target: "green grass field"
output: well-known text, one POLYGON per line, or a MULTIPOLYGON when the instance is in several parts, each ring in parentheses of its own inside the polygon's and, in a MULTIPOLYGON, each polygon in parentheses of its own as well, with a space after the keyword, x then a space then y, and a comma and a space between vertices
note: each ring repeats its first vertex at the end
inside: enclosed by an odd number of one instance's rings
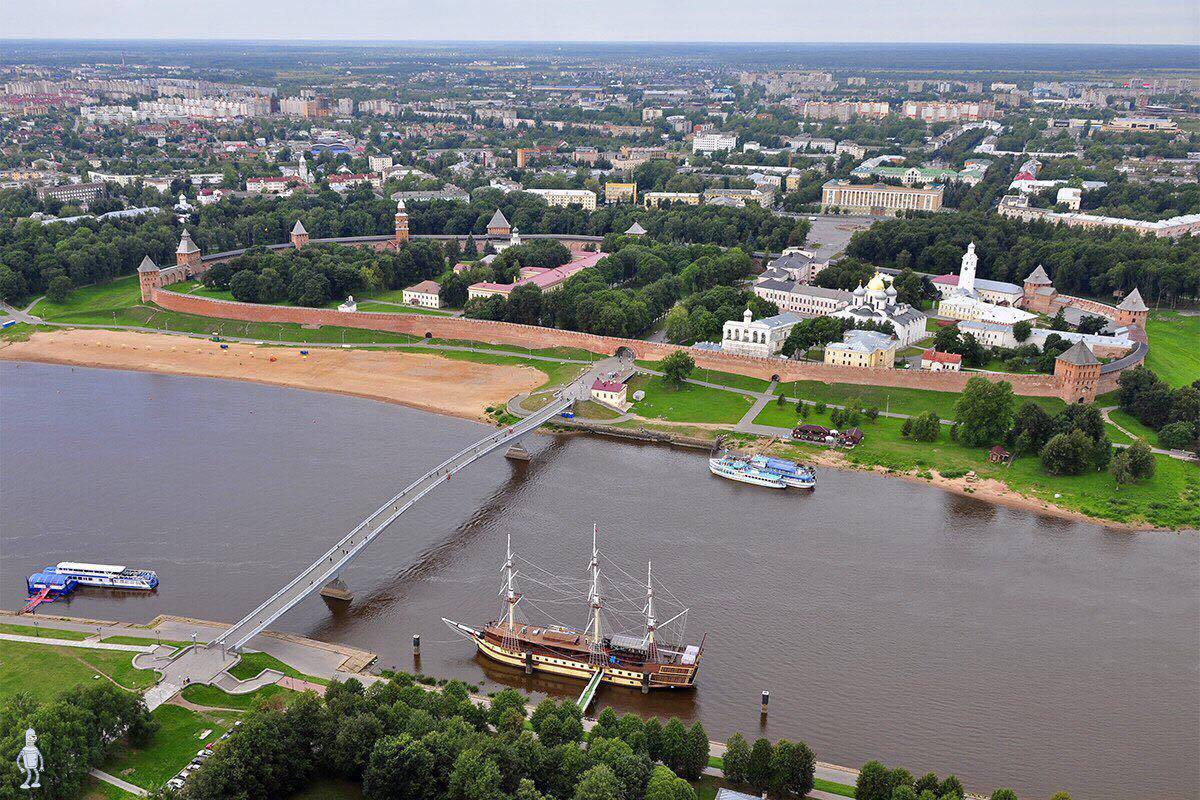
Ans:
POLYGON ((145 789, 155 791, 188 764, 205 744, 216 741, 231 726, 232 721, 214 713, 201 713, 173 705, 163 705, 153 711, 153 717, 159 724, 159 728, 143 748, 132 748, 126 745, 120 746, 101 766, 102 770, 145 789), (200 738, 206 730, 209 735, 200 738))
POLYGON ((1118 408, 1109 412, 1110 419, 1136 437, 1140 438, 1154 447, 1158 446, 1157 432, 1151 429, 1130 415, 1118 408))
POLYGON ((144 637, 124 636, 116 636, 106 637, 101 640, 103 643, 126 644, 143 646, 160 644, 177 647, 187 646, 191 642, 165 640, 161 640, 156 637, 144 637))
MULTIPOLYGON (((696 367, 689 377, 695 380, 757 392, 765 392, 769 385, 769 381, 733 373, 728 373, 696 367)), ((661 361, 635 360, 635 364, 648 370, 661 371, 661 361)))
POLYGON ((46 638, 80 641, 87 638, 88 634, 79 631, 63 630, 43 626, 25 625, 20 625, 8 623, 0 623, 0 633, 46 638))
POLYGON ((84 313, 102 314, 136 305, 141 302, 138 276, 135 274, 104 283, 74 289, 68 296, 64 303, 58 304, 44 298, 31 309, 31 313, 48 321, 57 321, 66 316, 84 313))
MULTIPOLYGON (((881 419, 863 426, 866 436, 862 444, 846 454, 847 461, 866 466, 881 466, 892 471, 907 472, 916 470, 973 471, 980 477, 997 479, 1016 492, 1101 519, 1130 523, 1144 522, 1165 528, 1182 529, 1200 527, 1200 472, 1194 465, 1164 456, 1156 456, 1156 474, 1152 479, 1118 489, 1108 471, 1074 476, 1048 476, 1042 470, 1039 460, 1032 456, 1018 458, 1010 467, 986 462, 986 448, 969 448, 949 440, 946 430, 935 443, 914 442, 900 437, 901 420, 881 419)), ((810 452, 812 445, 791 445, 798 452, 810 452)))
POLYGON ((48 700, 58 693, 73 686, 107 678, 126 689, 141 691, 154 684, 156 676, 153 671, 135 669, 131 664, 134 654, 130 652, 98 650, 73 647, 58 647, 46 644, 22 643, 0 640, 0 699, 5 699, 18 692, 29 692, 40 700, 48 700))
MULTIPOLYGON (((842 405, 851 398, 860 398, 866 406, 874 405, 881 411, 913 415, 934 411, 943 419, 953 419, 957 393, 905 388, 866 386, 840 383, 826 384, 816 381, 799 381, 780 384, 777 391, 793 399, 797 397, 809 402, 842 405)), ((1064 403, 1056 398, 1034 397, 1017 397, 1017 406, 1026 401, 1032 401, 1052 414, 1064 408, 1064 403)))
POLYGON ((1145 364, 1162 379, 1172 386, 1185 386, 1200 378, 1200 316, 1185 316, 1176 312, 1156 311, 1151 313, 1147 326, 1147 332, 1150 348, 1145 364))
POLYGON ((247 680, 255 677, 266 669, 273 669, 287 676, 304 680, 324 685, 330 682, 326 679, 304 674, 276 658, 268 654, 260 652, 243 653, 240 662, 228 671, 232 676, 242 680, 247 680))
POLYGON ((673 389, 658 377, 638 375, 629 382, 630 394, 639 389, 646 391, 645 400, 634 402, 631 411, 639 416, 677 422, 714 423, 730 424, 738 422, 752 404, 752 397, 717 389, 686 384, 683 389, 673 389))
POLYGON ((253 710, 260 701, 282 696, 295 696, 294 691, 272 684, 246 694, 234 695, 212 686, 201 684, 191 684, 183 689, 181 694, 184 699, 199 706, 246 711, 253 710))

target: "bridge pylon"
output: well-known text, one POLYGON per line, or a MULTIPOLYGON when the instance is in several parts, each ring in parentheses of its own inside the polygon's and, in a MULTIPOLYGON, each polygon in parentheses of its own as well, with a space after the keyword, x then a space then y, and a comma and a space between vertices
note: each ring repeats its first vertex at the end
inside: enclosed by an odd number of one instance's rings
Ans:
POLYGON ((345 582, 340 577, 336 577, 320 589, 320 595, 327 598, 345 602, 349 602, 354 598, 345 582))

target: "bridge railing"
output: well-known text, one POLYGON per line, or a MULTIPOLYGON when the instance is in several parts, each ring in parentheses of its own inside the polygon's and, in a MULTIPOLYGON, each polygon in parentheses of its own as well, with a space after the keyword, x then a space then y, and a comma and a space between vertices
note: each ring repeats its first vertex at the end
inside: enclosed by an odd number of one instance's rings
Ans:
POLYGON ((381 532, 426 494, 441 483, 432 479, 452 473, 452 465, 468 456, 472 456, 456 468, 461 469, 515 437, 539 426, 573 403, 560 390, 551 403, 516 423, 469 445, 428 471, 386 502, 341 538, 318 559, 243 618, 223 632, 212 643, 237 649, 276 619, 321 586, 329 578, 334 576, 381 532), (288 597, 302 582, 319 570, 320 580, 313 580, 292 598, 288 597), (365 529, 370 529, 368 535, 351 547, 345 548, 346 543, 353 541, 365 529), (402 500, 426 482, 430 484, 400 506, 402 500), (373 523, 386 513, 389 517, 372 528, 373 523), (286 602, 272 610, 272 606, 287 597, 286 602), (244 634, 242 630, 253 621, 253 625, 244 634), (344 549, 341 557, 335 561, 334 556, 344 549))

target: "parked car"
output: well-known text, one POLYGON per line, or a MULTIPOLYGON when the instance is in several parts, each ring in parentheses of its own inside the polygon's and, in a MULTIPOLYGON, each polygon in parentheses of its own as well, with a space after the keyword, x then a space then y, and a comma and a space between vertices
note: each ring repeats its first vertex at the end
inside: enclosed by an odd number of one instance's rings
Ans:
POLYGON ((182 788, 185 783, 184 779, 178 777, 174 777, 165 784, 166 787, 173 790, 182 788))

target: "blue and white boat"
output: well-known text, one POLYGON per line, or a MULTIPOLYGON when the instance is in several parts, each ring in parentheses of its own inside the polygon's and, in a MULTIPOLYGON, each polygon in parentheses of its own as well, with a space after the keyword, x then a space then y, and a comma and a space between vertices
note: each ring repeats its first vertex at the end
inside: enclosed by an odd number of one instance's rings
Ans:
POLYGON ((815 470, 811 467, 799 464, 789 460, 759 455, 750 458, 750 463, 754 468, 772 475, 778 476, 786 486, 798 488, 810 489, 815 488, 816 481, 815 470))
POLYGON ((121 565, 112 565, 75 562, 61 562, 54 566, 43 567, 38 575, 44 580, 50 576, 59 576, 67 583, 73 583, 80 586, 91 586, 107 588, 151 591, 155 589, 159 583, 156 573, 150 570, 134 569, 121 565))
POLYGON ((749 484, 771 488, 785 489, 787 485, 780 476, 754 467, 751 463, 745 460, 722 455, 722 456, 709 459, 709 467, 712 474, 731 480, 749 484))

